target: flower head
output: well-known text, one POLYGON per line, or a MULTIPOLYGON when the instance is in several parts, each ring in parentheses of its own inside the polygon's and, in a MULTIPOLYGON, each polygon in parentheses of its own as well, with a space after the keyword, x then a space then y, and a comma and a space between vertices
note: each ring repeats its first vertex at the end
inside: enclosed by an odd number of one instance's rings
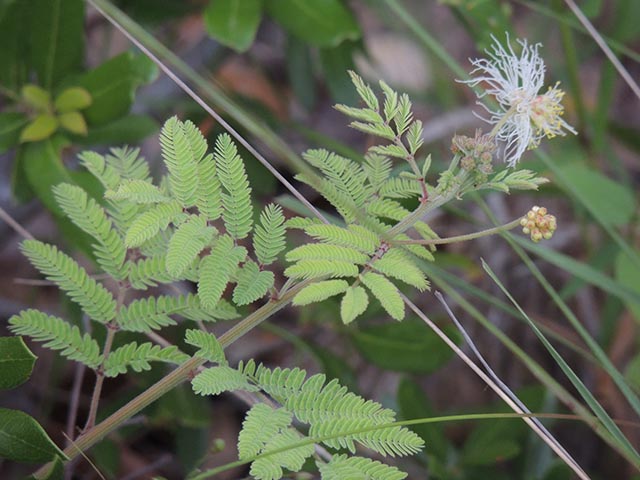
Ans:
POLYGON ((557 222, 555 216, 548 214, 547 209, 543 207, 535 206, 520 220, 520 224, 523 228, 523 233, 531 236, 532 241, 536 242, 536 243, 543 239, 550 239, 557 228, 557 222))
POLYGON ((480 84, 486 84, 486 89, 477 96, 481 98, 488 94, 494 96, 498 104, 497 109, 493 110, 480 103, 489 113, 491 117, 483 119, 495 126, 492 132, 496 139, 504 143, 503 155, 505 161, 513 167, 527 149, 536 148, 545 136, 551 138, 557 135, 565 135, 565 131, 577 134, 575 130, 561 118, 564 110, 560 102, 565 93, 557 85, 549 88, 545 94, 539 93, 544 84, 545 65, 538 52, 541 44, 529 45, 526 40, 517 40, 522 48, 520 55, 516 54, 509 43, 507 50, 493 37, 495 42, 490 51, 486 51, 489 59, 477 59, 470 61, 475 68, 470 74, 472 78, 463 82, 475 87, 480 84))

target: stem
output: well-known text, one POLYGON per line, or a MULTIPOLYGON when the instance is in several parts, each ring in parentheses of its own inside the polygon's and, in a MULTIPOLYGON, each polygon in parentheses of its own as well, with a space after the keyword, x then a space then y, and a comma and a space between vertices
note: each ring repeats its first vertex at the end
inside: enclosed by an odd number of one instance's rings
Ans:
MULTIPOLYGON (((174 388, 189 378, 193 371, 204 364, 207 360, 197 357, 192 357, 111 415, 76 439, 73 444, 64 449, 64 454, 71 460, 95 444, 130 418, 174 388)), ((311 279, 298 284, 291 288, 276 301, 270 301, 244 319, 238 324, 229 330, 218 339, 221 347, 226 348, 250 330, 289 304, 300 290, 312 282, 311 279)), ((33 474, 36 479, 44 478, 50 464, 45 464, 33 474)))
MULTIPOLYGON (((103 358, 101 363, 96 372, 96 381, 91 400, 89 412, 86 424, 83 431, 87 432, 95 426, 95 422, 102 389, 105 377, 104 368, 111 351, 115 334, 118 329, 118 326, 115 319, 106 324, 107 334, 103 351, 103 358)), ((116 319, 118 313, 123 305, 126 292, 126 288, 119 285, 116 308, 116 319)))
POLYGON ((398 245, 410 245, 414 244, 423 245, 437 245, 455 243, 470 240, 487 236, 505 231, 510 230, 520 225, 521 217, 506 224, 472 233, 445 238, 418 240, 420 239, 412 240, 396 240, 391 243, 398 245))

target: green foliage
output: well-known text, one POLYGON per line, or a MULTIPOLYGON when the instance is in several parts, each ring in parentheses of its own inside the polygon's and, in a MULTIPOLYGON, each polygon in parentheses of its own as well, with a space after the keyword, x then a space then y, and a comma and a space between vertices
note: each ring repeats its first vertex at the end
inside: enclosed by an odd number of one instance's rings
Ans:
MULTIPOLYGON (((289 426, 292 420, 292 414, 284 409, 275 409, 263 404, 256 404, 246 415, 238 441, 239 458, 243 460, 249 460, 258 455, 285 448, 300 441, 301 435, 289 426)), ((262 480, 277 480, 283 477, 283 468, 295 472, 299 471, 306 461, 314 452, 314 446, 310 444, 290 449, 253 460, 250 472, 253 477, 262 480)))
POLYGON ((48 436, 44 430, 33 417, 20 411, 0 408, 0 457, 19 462, 36 463, 48 462, 58 456, 66 458, 64 454, 48 436))
POLYGON ((214 228, 207 226, 207 222, 205 217, 200 215, 192 215, 183 223, 177 228, 170 241, 168 247, 166 261, 166 267, 169 274, 176 277, 181 276, 196 259, 200 253, 210 242, 213 236, 216 232, 214 228))
POLYGON ((234 239, 241 239, 246 237, 251 230, 253 221, 253 209, 250 196, 251 190, 242 160, 238 154, 237 149, 230 136, 222 133, 216 140, 214 156, 218 175, 222 186, 226 193, 222 193, 223 213, 223 219, 228 234, 234 239))
POLYGON ((369 302, 368 296, 365 290, 360 286, 351 286, 346 291, 341 303, 341 318, 345 324, 349 324, 366 310, 369 302))
POLYGON ((421 291, 427 289, 429 284, 422 270, 414 264, 409 256, 399 249, 390 249, 384 256, 373 263, 373 269, 389 277, 395 278, 415 287, 421 291))
POLYGON ((222 365, 226 365, 226 360, 222 346, 219 343, 215 335, 201 330, 190 329, 185 332, 185 342, 200 349, 194 354, 199 357, 222 365))
POLYGON ((0 390, 4 390, 13 388, 25 382, 30 376, 37 357, 28 349, 21 337, 0 337, 0 364, 4 365, 0 376, 0 390))
POLYGON ((95 239, 97 243, 92 245, 98 262, 105 272, 115 278, 120 280, 126 277, 125 261, 126 251, 123 240, 115 229, 103 208, 80 187, 68 184, 61 184, 54 187, 54 194, 60 206, 73 223, 95 239))
POLYGON ((401 480, 407 477, 407 474, 394 467, 383 464, 377 461, 361 457, 349 457, 345 455, 334 455, 329 463, 317 463, 321 476, 321 480, 341 480, 345 479, 356 480, 401 480))
POLYGON ((233 292, 233 300, 236 305, 247 305, 265 296, 274 283, 275 278, 273 272, 264 270, 261 271, 258 265, 254 262, 248 261, 240 268, 237 274, 237 284, 233 292))
POLYGON ((112 351, 104 363, 104 372, 107 377, 114 377, 120 374, 126 373, 129 367, 136 372, 140 372, 151 369, 149 362, 154 361, 176 364, 179 364, 187 360, 189 356, 179 351, 178 347, 172 346, 163 348, 148 342, 139 345, 135 342, 131 342, 112 351))
POLYGON ((346 261, 314 260, 301 260, 286 269, 285 273, 289 278, 298 279, 314 279, 326 277, 354 277, 358 275, 358 267, 346 261))
POLYGON ((285 236, 286 232, 285 223, 285 219, 280 206, 273 204, 268 204, 260 215, 260 222, 256 227, 253 236, 253 247, 258 261, 263 265, 269 265, 273 263, 285 247, 285 236))
POLYGON ((216 0, 210 2, 204 13, 204 20, 209 34, 221 43, 241 52, 247 50, 253 42, 261 19, 262 7, 262 0, 216 0))
POLYGON ((128 229, 125 236, 125 245, 129 248, 138 247, 161 231, 166 229, 182 212, 181 204, 174 200, 169 202, 156 204, 135 218, 128 229))
POLYGON ((137 204, 144 204, 165 203, 170 199, 165 195, 154 185, 146 180, 136 179, 129 179, 121 182, 118 186, 117 191, 109 190, 105 191, 105 198, 109 200, 125 200, 137 204))
POLYGON ((54 246, 43 243, 36 240, 25 240, 21 245, 21 250, 36 268, 68 294, 73 301, 80 305, 90 318, 101 323, 105 323, 113 319, 116 314, 116 301, 104 287, 88 275, 84 269, 69 256, 60 251, 54 246))
POLYGON ((287 252, 286 259, 291 262, 303 260, 334 260, 343 261, 355 264, 362 265, 368 262, 369 256, 353 248, 336 245, 320 243, 307 244, 302 245, 287 252))
POLYGON ((98 343, 87 334, 81 334, 77 326, 72 326, 64 320, 55 316, 51 316, 37 310, 29 309, 11 317, 9 321, 11 331, 18 335, 27 335, 37 341, 44 342, 45 347, 60 351, 61 355, 84 364, 90 368, 97 368, 103 360, 98 343))
POLYGON ((322 301, 326 299, 344 292, 349 288, 348 282, 341 280, 328 280, 316 282, 303 288, 293 299, 293 305, 302 306, 322 301))
POLYGON ((198 164, 206 152, 206 142, 195 125, 188 121, 183 123, 174 116, 165 123, 162 129, 160 139, 162 150, 162 155, 169 172, 169 183, 173 194, 183 208, 188 208, 196 204, 198 193, 198 164))
MULTIPOLYGON (((415 453, 423 447, 423 441, 411 431, 401 427, 375 428, 396 421, 394 412, 373 401, 368 401, 348 391, 335 380, 327 382, 324 374, 314 375, 305 380, 306 374, 303 370, 274 368, 274 371, 250 362, 246 365, 240 365, 237 371, 226 367, 214 367, 199 374, 191 383, 196 393, 208 393, 214 394, 234 388, 247 390, 246 385, 263 390, 279 403, 299 421, 310 425, 309 437, 322 439, 322 443, 333 448, 348 448, 353 454, 356 442, 384 455, 406 455, 415 453)), ((265 410, 261 407, 258 418, 262 420, 265 410)), ((256 438, 256 434, 253 430, 246 438, 256 438)), ((257 428, 256 423, 250 423, 252 430, 257 428)))
POLYGON ((247 250, 243 247, 235 246, 232 238, 226 234, 218 238, 209 255, 203 258, 200 265, 200 276, 198 286, 198 296, 203 306, 207 308, 214 308, 220 299, 227 285, 238 266, 247 256, 247 250))
POLYGON ((212 155, 210 154, 204 156, 198 164, 198 176, 199 180, 196 205, 201 214, 211 221, 218 219, 222 214, 222 206, 221 185, 216 173, 216 163, 212 155))
POLYGON ((217 395, 224 392, 238 390, 250 391, 251 392, 260 390, 259 388, 250 384, 248 380, 242 372, 225 365, 209 368, 201 372, 192 380, 191 384, 194 392, 201 395, 217 395))
POLYGON ((404 319, 404 303, 396 286, 382 275, 368 271, 359 277, 363 283, 379 301, 390 316, 398 321, 404 319))

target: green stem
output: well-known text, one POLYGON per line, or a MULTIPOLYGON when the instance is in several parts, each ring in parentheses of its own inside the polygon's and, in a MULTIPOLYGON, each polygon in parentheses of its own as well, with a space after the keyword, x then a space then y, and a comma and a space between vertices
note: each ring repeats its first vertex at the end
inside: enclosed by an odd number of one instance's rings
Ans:
POLYGON ((409 245, 413 244, 424 245, 438 245, 455 243, 479 238, 510 230, 520 225, 521 218, 519 218, 506 224, 472 233, 445 238, 417 240, 396 240, 392 242, 392 244, 399 245, 409 245))
MULTIPOLYGON (((71 460, 94 445, 127 420, 189 378, 196 369, 204 364, 206 360, 196 357, 192 357, 104 420, 76 439, 73 444, 64 449, 65 455, 71 460)), ((222 347, 226 348, 253 328, 289 304, 300 290, 313 281, 307 280, 291 288, 278 300, 270 301, 244 319, 220 337, 219 342, 222 347)), ((44 478, 50 465, 46 464, 33 474, 36 479, 44 478)))

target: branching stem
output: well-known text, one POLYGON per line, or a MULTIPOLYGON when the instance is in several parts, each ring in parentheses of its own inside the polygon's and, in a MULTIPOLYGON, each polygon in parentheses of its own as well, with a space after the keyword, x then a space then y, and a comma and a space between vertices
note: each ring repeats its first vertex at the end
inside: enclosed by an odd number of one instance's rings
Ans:
MULTIPOLYGON (((118 328, 115 319, 106 324, 107 333, 103 350, 103 357, 102 362, 96 371, 96 381, 93 392, 86 424, 83 430, 84 434, 95 427, 95 422, 105 376, 104 370, 106 362, 110 354, 114 338, 118 328)), ((126 288, 119 285, 116 308, 116 316, 123 305, 126 292, 126 288)))
POLYGON ((468 234, 460 235, 446 238, 428 239, 394 240, 392 243, 396 245, 438 245, 456 243, 466 241, 483 237, 510 230, 520 225, 521 217, 506 224, 491 228, 468 234))

